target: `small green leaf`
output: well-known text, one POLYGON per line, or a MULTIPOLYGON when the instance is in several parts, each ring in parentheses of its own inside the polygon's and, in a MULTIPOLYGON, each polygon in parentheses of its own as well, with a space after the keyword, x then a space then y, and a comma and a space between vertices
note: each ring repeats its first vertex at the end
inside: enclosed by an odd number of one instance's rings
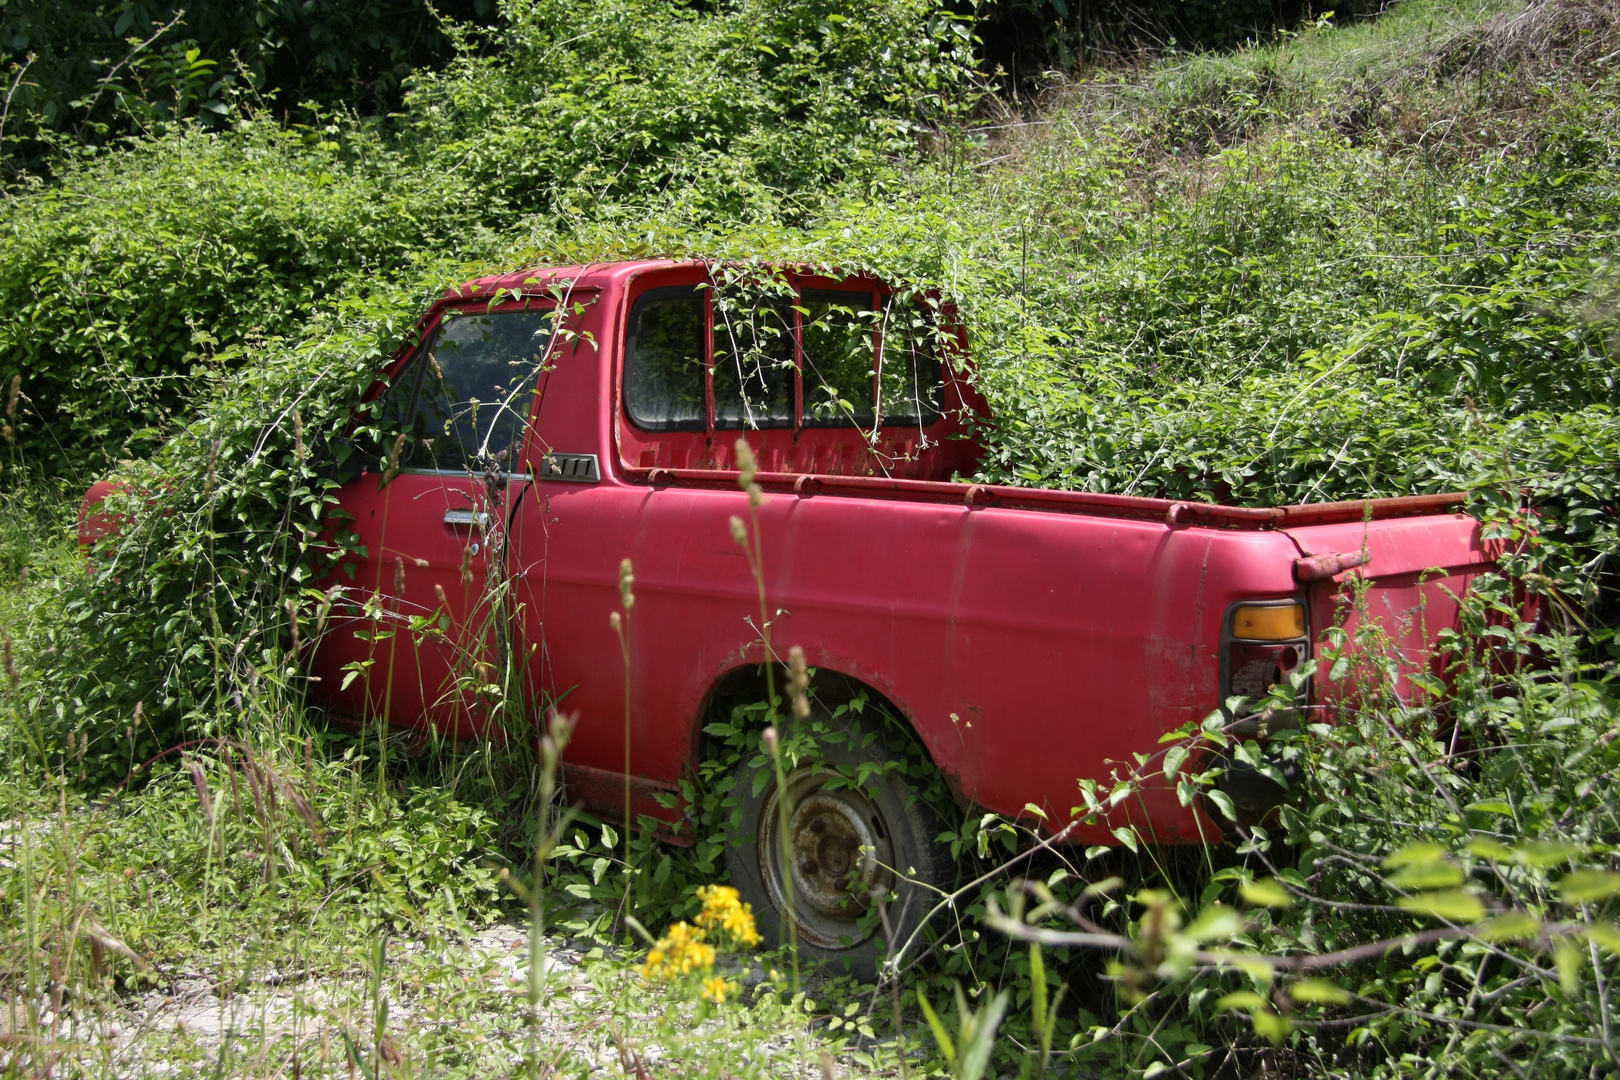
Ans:
POLYGON ((1140 850, 1134 829, 1128 826, 1121 826, 1112 830, 1112 834, 1125 846, 1135 854, 1140 850))
POLYGON ((1514 861, 1516 855, 1512 849, 1494 839, 1479 837, 1468 842, 1467 849, 1473 854, 1481 858, 1497 862, 1507 862, 1514 861))
POLYGON ((1477 801, 1466 806, 1466 810, 1509 816, 1513 814, 1512 806, 1506 801, 1499 799, 1477 801))
POLYGON ((1243 990, 1227 994, 1217 1000, 1216 1007, 1225 1010, 1247 1009, 1256 1010, 1265 1008, 1267 1003, 1265 998, 1253 991, 1243 990))
POLYGON ((1213 789, 1205 793, 1207 798, 1219 809, 1222 815, 1232 822, 1236 822, 1237 818, 1235 808, 1231 800, 1224 792, 1213 789))

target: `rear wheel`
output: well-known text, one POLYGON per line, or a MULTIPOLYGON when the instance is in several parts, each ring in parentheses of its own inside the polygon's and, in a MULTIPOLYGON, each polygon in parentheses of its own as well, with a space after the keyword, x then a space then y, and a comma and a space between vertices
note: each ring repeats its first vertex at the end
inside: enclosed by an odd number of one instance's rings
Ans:
POLYGON ((733 884, 754 909, 760 929, 771 946, 787 943, 790 906, 794 916, 801 955, 833 963, 862 978, 873 978, 887 945, 876 905, 886 903, 896 944, 903 944, 938 898, 933 889, 947 885, 951 868, 947 852, 935 840, 941 829, 936 815, 922 802, 900 768, 872 770, 864 785, 849 782, 863 766, 896 764, 877 723, 849 717, 821 719, 848 737, 820 746, 820 761, 795 768, 785 776, 786 814, 770 760, 753 767, 746 758, 737 768, 738 789, 743 799, 741 828, 725 853, 733 884))

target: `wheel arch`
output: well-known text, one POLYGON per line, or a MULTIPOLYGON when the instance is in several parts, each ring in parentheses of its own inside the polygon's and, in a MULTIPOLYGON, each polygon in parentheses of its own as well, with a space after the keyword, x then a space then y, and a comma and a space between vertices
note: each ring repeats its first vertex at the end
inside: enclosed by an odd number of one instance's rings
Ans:
MULTIPOLYGON (((960 781, 940 764, 940 756, 926 733, 917 726, 914 713, 884 680, 866 678, 837 664, 813 665, 812 693, 817 703, 833 706, 849 702, 864 693, 869 703, 883 711, 912 738, 934 767, 940 769, 953 800, 963 809, 973 801, 965 796, 960 781)), ((692 722, 688 757, 693 769, 704 760, 709 738, 704 731, 707 725, 734 705, 764 699, 767 691, 765 665, 756 661, 735 665, 722 672, 711 681, 692 722)), ((777 694, 785 694, 786 667, 778 664, 776 683, 777 694)))

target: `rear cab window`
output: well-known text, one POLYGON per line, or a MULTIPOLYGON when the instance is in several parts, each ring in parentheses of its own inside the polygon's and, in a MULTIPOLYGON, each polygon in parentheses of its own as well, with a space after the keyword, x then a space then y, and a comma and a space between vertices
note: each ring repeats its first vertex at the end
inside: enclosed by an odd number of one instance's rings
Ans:
POLYGON ((767 471, 916 474, 922 452, 940 444, 950 373, 945 357, 951 340, 941 333, 937 299, 897 292, 869 279, 834 280, 769 272, 715 284, 699 272, 688 272, 688 283, 655 285, 632 296, 624 338, 621 437, 625 463, 633 468, 727 468, 738 433, 747 435, 767 471))

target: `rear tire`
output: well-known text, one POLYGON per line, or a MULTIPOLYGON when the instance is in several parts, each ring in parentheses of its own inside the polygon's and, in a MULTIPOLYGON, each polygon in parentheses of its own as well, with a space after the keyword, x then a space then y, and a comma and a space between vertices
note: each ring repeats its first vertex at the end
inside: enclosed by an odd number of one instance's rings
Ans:
POLYGON ((802 765, 784 777, 790 813, 788 827, 791 878, 784 874, 778 789, 771 760, 753 766, 746 757, 735 770, 742 807, 740 832, 731 837, 725 856, 732 883, 754 910, 757 924, 769 947, 787 944, 789 879, 801 956, 829 963, 862 979, 873 979, 888 948, 880 918, 873 917, 875 904, 885 901, 896 947, 904 944, 939 898, 934 889, 946 887, 954 870, 947 850, 935 840, 942 829, 938 820, 897 768, 875 772, 861 788, 843 783, 838 768, 854 773, 862 764, 886 764, 894 760, 878 721, 821 715, 822 721, 849 734, 846 741, 821 745, 819 763, 802 765), (754 787, 761 771, 766 774, 757 795, 754 787))

